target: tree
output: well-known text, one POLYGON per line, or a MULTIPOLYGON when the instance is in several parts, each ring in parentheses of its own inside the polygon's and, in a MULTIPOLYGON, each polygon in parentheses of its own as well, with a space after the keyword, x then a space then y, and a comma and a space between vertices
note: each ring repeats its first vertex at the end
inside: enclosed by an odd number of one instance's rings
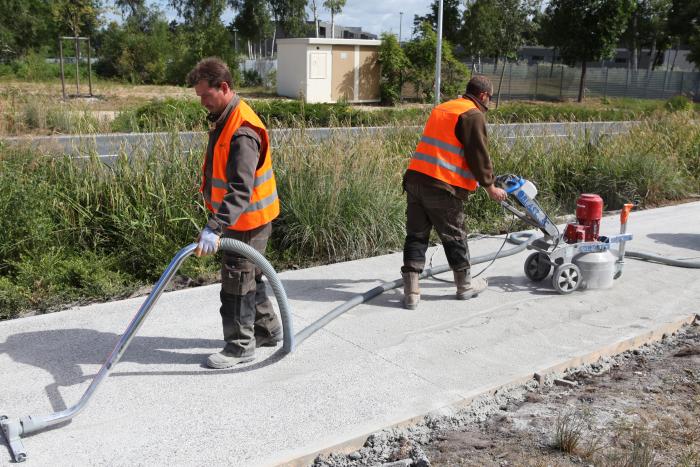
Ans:
POLYGON ((461 36, 466 49, 473 54, 495 56, 494 71, 500 57, 515 59, 518 48, 524 43, 524 37, 532 28, 527 16, 532 13, 527 2, 520 0, 476 0, 465 10, 463 27, 461 36))
POLYGON ((172 47, 175 52, 173 62, 168 67, 168 81, 181 82, 189 70, 201 59, 208 56, 217 56, 227 63, 233 74, 238 69, 236 53, 234 49, 234 37, 222 22, 221 17, 227 5, 227 0, 169 0, 170 4, 178 13, 183 20, 182 23, 171 23, 170 29, 173 35, 173 42, 172 47))
POLYGON ((383 33, 381 37, 381 43, 379 51, 379 62, 381 66, 380 87, 381 97, 384 104, 394 105, 400 100, 403 74, 404 69, 408 67, 410 63, 405 55, 394 34, 383 33))
POLYGON ((2 0, 0 4, 0 17, 13 19, 9 21, 0 21, 0 60, 16 59, 25 55, 28 51, 38 49, 49 44, 56 44, 56 32, 51 9, 49 4, 45 2, 18 0, 2 0))
POLYGON ((99 0, 53 0, 50 4, 53 19, 59 28, 59 34, 71 34, 77 36, 82 34, 87 35, 92 35, 97 29, 100 23, 98 17, 101 12, 99 4, 99 0))
POLYGON ((633 0, 591 0, 584 2, 577 0, 551 0, 545 13, 549 18, 556 43, 560 46, 561 56, 565 63, 572 65, 579 61, 583 64, 579 87, 578 102, 582 102, 586 71, 586 63, 611 57, 625 27, 633 8, 633 0))
POLYGON ((280 29, 284 33, 285 37, 301 37, 306 31, 306 0, 269 0, 272 13, 275 19, 275 23, 280 29))
POLYGON ((316 0, 309 0, 309 5, 311 9, 312 13, 315 31, 315 37, 318 38, 319 36, 318 18, 317 11, 318 11, 317 6, 316 0))
MULTIPOLYGON (((122 26, 112 21, 106 29, 97 34, 96 49, 101 58, 96 65, 96 71, 100 76, 115 77, 134 83, 162 84, 168 81, 167 65, 175 60, 172 44, 174 40, 164 13, 156 9, 150 10, 144 5, 132 10, 122 26)), ((184 75, 174 82, 178 83, 184 81, 184 75)))
POLYGON ((664 50, 671 46, 671 41, 667 24, 671 6, 671 0, 636 0, 625 31, 622 36, 630 53, 630 65, 633 70, 638 70, 639 56, 642 47, 649 47, 651 51, 648 71, 652 70, 657 54, 657 49, 664 50))
MULTIPOLYGON (((413 84, 417 93, 426 100, 432 100, 433 96, 435 79, 435 67, 437 35, 430 24, 426 22, 421 27, 417 36, 405 45, 405 53, 411 64, 407 72, 407 80, 413 84)), ((441 94, 455 97, 465 89, 469 76, 468 68, 455 58, 449 41, 444 40, 442 44, 442 59, 441 68, 442 72, 441 87, 441 94)))
MULTIPOLYGON (((460 43, 461 15, 459 10, 460 0, 443 0, 443 16, 442 33, 444 38, 455 44, 460 43)), ((419 32, 422 23, 427 22, 437 31, 439 10, 439 0, 433 0, 431 7, 431 12, 424 16, 414 15, 414 34, 419 32)))
POLYGON ((124 12, 127 12, 129 16, 138 16, 143 13, 143 10, 146 9, 145 0, 115 0, 115 5, 124 12))
MULTIPOLYGON (((272 35, 272 25, 270 19, 270 12, 266 3, 259 0, 238 0, 240 4, 238 14, 233 22, 233 26, 240 32, 241 36, 249 41, 249 56, 254 56, 252 45, 259 42, 272 35)), ((260 52, 262 55, 262 47, 260 47, 260 52)))
POLYGON ((331 38, 334 38, 334 17, 338 14, 340 14, 342 10, 346 3, 346 0, 324 0, 323 6, 329 10, 331 14, 331 38))
POLYGON ((700 0, 673 0, 671 10, 669 17, 669 29, 671 33, 690 46, 690 53, 688 58, 700 68, 700 0))

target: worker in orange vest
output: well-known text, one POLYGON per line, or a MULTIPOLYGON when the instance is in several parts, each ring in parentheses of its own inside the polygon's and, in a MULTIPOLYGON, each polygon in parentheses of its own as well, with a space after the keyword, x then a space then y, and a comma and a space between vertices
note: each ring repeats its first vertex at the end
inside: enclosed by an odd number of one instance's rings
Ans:
POLYGON ((488 282, 482 278, 472 278, 463 207, 463 202, 480 186, 484 188, 492 200, 499 202, 506 199, 507 193, 494 185, 495 179, 487 146, 487 135, 484 114, 488 109, 493 90, 490 80, 486 76, 476 75, 468 82, 465 96, 440 104, 433 109, 403 179, 403 187, 407 194, 407 215, 402 274, 404 285, 403 306, 408 309, 415 309, 420 301, 419 276, 425 266, 425 255, 433 226, 440 237, 449 264, 452 269, 457 290, 456 298, 462 300, 476 296, 486 288, 488 282))
MULTIPOLYGON (((210 131, 203 167, 201 192, 210 215, 207 223, 197 239, 196 257, 215 253, 218 249, 221 236, 243 241, 263 254, 271 233, 271 221, 279 215, 280 208, 272 165, 269 136, 264 124, 251 108, 232 90, 232 76, 226 64, 218 58, 208 58, 199 62, 187 76, 188 85, 193 87, 202 104, 209 112, 210 131)), ((282 327, 266 293, 261 270, 247 258, 233 252, 223 251, 221 272, 222 280, 220 313, 222 318, 225 346, 222 351, 208 356, 207 365, 212 368, 225 368, 253 360, 256 347, 277 345, 282 339, 282 327)))

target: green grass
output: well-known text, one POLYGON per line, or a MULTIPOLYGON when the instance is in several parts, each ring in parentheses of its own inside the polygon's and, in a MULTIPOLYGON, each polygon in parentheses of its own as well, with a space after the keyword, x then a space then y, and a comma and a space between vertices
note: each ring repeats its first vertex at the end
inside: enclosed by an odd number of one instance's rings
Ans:
MULTIPOLYGON (((27 310, 48 311, 70 304, 123 296, 144 284, 153 284, 176 251, 192 241, 207 218, 198 193, 201 153, 184 151, 175 144, 156 144, 151 152, 138 154, 128 159, 123 155, 110 167, 93 157, 77 163, 66 158, 50 158, 28 150, 3 147, 0 142, 0 318, 12 318, 27 310)), ((391 136, 361 135, 351 139, 338 137, 320 143, 307 140, 301 127, 291 140, 273 153, 282 208, 267 254, 277 268, 327 263, 365 257, 400 249, 403 244, 405 199, 400 180, 419 136, 415 131, 399 130, 391 136)), ((516 173, 534 181, 539 189, 538 200, 551 216, 572 212, 579 192, 600 193, 609 209, 616 209, 629 200, 644 208, 700 192, 700 126, 685 112, 646 120, 629 135, 611 137, 598 146, 570 139, 552 143, 524 141, 510 148, 496 138, 491 141, 494 164, 498 173, 516 173)), ((465 205, 470 231, 489 233, 505 231, 511 222, 481 189, 465 205)), ((216 259, 187 260, 180 274, 199 283, 215 277, 218 269, 216 259)))

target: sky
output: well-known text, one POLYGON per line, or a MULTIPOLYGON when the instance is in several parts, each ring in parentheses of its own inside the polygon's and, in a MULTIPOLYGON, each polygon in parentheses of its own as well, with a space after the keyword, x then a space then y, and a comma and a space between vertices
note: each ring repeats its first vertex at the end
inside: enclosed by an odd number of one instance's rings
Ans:
MULTIPOLYGON (((408 39, 412 32, 414 15, 424 16, 430 12, 430 0, 348 0, 341 14, 336 16, 335 20, 336 24, 351 27, 362 27, 363 30, 379 36, 382 32, 390 32, 398 35, 400 19, 402 17, 401 35, 404 40, 408 39), (399 15, 402 10, 403 15, 399 15)), ((151 0, 149 4, 158 6, 165 11, 169 19, 175 19, 177 13, 167 6, 168 0, 151 0)), ((330 12, 320 7, 319 19, 330 22, 330 12)), ((230 22, 233 16, 233 11, 227 11, 222 19, 226 23, 230 22)), ((324 0, 317 0, 317 5, 322 5, 324 0)), ((312 15, 309 11, 309 20, 312 15)))

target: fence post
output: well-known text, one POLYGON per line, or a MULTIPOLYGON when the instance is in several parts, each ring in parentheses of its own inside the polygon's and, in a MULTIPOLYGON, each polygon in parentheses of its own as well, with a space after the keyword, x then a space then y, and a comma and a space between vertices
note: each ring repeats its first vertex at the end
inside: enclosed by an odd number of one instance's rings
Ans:
POLYGON ((88 76, 89 92, 89 96, 91 97, 93 96, 92 92, 91 73, 91 63, 90 44, 90 40, 91 39, 87 38, 87 49, 88 71, 88 76))
POLYGON ((512 100, 511 90, 512 74, 512 62, 510 62, 509 64, 509 68, 508 87, 508 99, 509 101, 512 100))
POLYGON ((682 96, 683 92, 684 78, 685 72, 681 72, 680 88, 679 92, 682 96))
POLYGON ((605 79, 604 84, 603 97, 606 98, 607 98, 607 89, 608 81, 609 67, 606 67, 605 70, 605 79))
MULTIPOLYGON (((650 83, 650 72, 651 71, 647 70, 644 90, 643 97, 646 98, 648 94, 648 90, 650 83)), ((665 87, 665 80, 664 82, 664 89, 665 87)), ((663 95, 663 89, 662 91, 662 97, 663 95)))
POLYGON ((79 85, 79 67, 80 53, 80 49, 78 37, 76 32, 75 41, 75 48, 76 56, 75 54, 76 64, 76 98, 80 98, 79 85))
POLYGON ((62 43, 63 39, 59 36, 59 45, 60 65, 60 69, 62 89, 62 95, 64 101, 66 98, 65 84, 64 65, 64 60, 62 43))
POLYGON ((534 100, 537 100, 538 88, 539 67, 539 64, 536 63, 535 65, 536 69, 535 91, 534 96, 534 100))
POLYGON ((561 68, 560 90, 560 100, 563 100, 563 90, 564 72, 564 65, 562 65, 561 68))

